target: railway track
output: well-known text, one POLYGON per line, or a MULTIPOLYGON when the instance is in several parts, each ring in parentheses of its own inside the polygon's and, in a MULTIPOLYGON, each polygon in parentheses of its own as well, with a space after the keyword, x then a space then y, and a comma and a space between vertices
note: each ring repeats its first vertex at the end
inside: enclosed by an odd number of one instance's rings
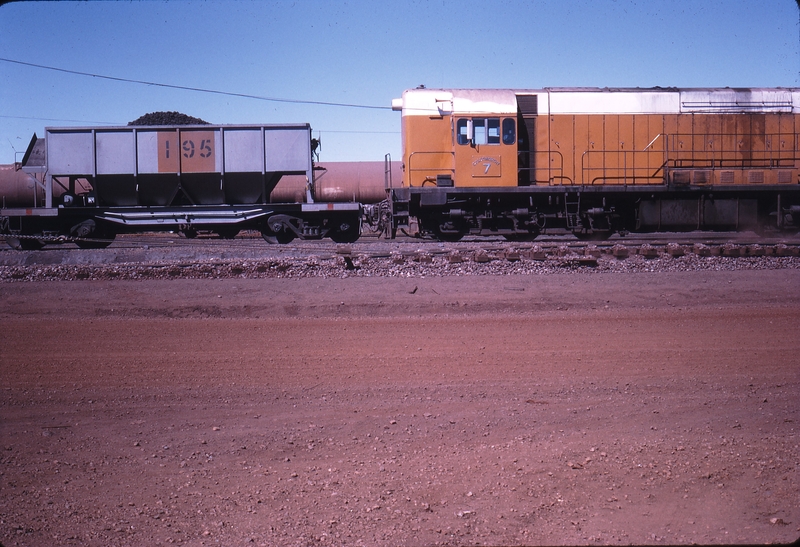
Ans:
POLYGON ((107 249, 78 249, 72 244, 48 246, 39 251, 0 250, 0 282, 55 280, 108 279, 132 279, 304 277, 430 277, 435 276, 541 274, 569 271, 632 272, 800 268, 800 237, 764 238, 748 233, 728 234, 691 233, 683 234, 653 234, 615 237, 603 242, 578 241, 568 236, 544 237, 533 242, 508 242, 503 239, 467 238, 459 242, 443 242, 405 237, 397 240, 387 240, 368 235, 351 244, 344 245, 323 241, 301 241, 283 245, 268 244, 255 232, 242 234, 233 240, 208 236, 191 239, 162 233, 119 236, 107 249))
MULTIPOLYGON (((704 232, 631 234, 624 236, 614 236, 604 241, 580 241, 569 235, 541 236, 533 241, 520 242, 508 241, 503 238, 467 237, 458 242, 443 242, 432 239, 403 236, 393 240, 386 240, 376 234, 365 234, 356 242, 345 245, 333 243, 329 240, 315 241, 296 240, 288 244, 278 245, 266 243, 258 232, 248 230, 231 239, 205 234, 189 239, 173 233, 121 234, 107 249, 81 250, 71 243, 51 244, 40 251, 17 252, 5 246, 0 246, 0 264, 17 261, 3 260, 21 253, 27 262, 37 262, 37 257, 44 257, 56 251, 74 251, 75 256, 85 255, 97 258, 126 251, 169 250, 181 252, 235 255, 240 253, 257 252, 263 256, 292 256, 299 257, 341 254, 346 247, 350 254, 361 254, 374 257, 425 252, 435 255, 453 252, 500 252, 512 249, 524 251, 538 247, 547 250, 559 248, 582 255, 587 249, 597 249, 608 253, 616 246, 625 246, 633 249, 646 245, 665 251, 668 247, 677 245, 688 248, 703 245, 713 248, 724 246, 752 247, 758 245, 768 249, 777 245, 800 246, 800 234, 765 237, 751 232, 737 233, 716 233, 704 232)), ((0 244, 6 242, 0 235, 0 244)))

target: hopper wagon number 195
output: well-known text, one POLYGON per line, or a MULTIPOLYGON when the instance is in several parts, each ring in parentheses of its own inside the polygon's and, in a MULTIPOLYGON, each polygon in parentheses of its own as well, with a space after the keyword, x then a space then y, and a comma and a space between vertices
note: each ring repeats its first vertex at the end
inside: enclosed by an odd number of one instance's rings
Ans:
POLYGON ((262 125, 142 126, 74 128, 47 128, 43 139, 34 138, 20 164, 32 183, 32 199, 23 207, 5 207, 0 211, 0 228, 12 246, 33 250, 49 242, 74 241, 79 247, 93 248, 109 246, 118 232, 179 231, 191 236, 201 230, 213 231, 231 239, 242 229, 259 230, 267 241, 286 243, 297 237, 312 239, 327 237, 340 242, 354 242, 360 235, 361 204, 344 202, 316 203, 311 196, 313 173, 311 127, 307 124, 262 125), (270 194, 283 176, 304 177, 308 198, 301 203, 270 203, 270 194))

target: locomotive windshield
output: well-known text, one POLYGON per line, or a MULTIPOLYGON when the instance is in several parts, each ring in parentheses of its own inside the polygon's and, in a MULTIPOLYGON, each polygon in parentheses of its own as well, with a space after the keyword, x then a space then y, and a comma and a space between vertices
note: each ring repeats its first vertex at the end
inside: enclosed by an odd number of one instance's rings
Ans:
POLYGON ((514 144, 516 141, 515 120, 511 118, 502 119, 502 135, 501 132, 501 122, 500 118, 472 118, 472 135, 470 135, 470 130, 469 125, 470 119, 462 118, 457 121, 457 141, 459 145, 466 145, 471 143, 475 145, 494 144, 500 144, 501 140, 505 144, 514 144))

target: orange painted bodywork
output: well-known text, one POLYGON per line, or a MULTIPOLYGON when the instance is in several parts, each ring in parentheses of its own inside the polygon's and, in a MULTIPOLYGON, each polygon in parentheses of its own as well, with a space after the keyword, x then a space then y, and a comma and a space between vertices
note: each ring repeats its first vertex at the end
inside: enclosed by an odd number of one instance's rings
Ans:
MULTIPOLYGON (((454 187, 505 187, 523 185, 653 185, 666 183, 712 185, 781 184, 799 184, 800 178, 800 115, 789 113, 563 114, 541 115, 526 119, 534 126, 530 152, 519 152, 520 156, 528 155, 525 161, 518 160, 517 144, 457 145, 456 122, 461 117, 509 117, 488 112, 466 116, 457 114, 437 116, 407 116, 403 117, 404 184, 408 186, 436 186, 436 175, 450 175, 454 187)), ((521 120, 517 120, 518 137, 521 120)))
MULTIPOLYGON (((434 117, 410 116, 403 119, 405 178, 405 184, 412 186, 436 186, 436 175, 449 175, 457 187, 500 187, 517 185, 517 145, 508 145, 501 142, 496 144, 457 144, 455 131, 456 121, 462 116, 438 116, 434 117)), ((504 118, 499 115, 487 113, 484 118, 504 118)))
POLYGON ((178 133, 174 131, 158 131, 158 173, 165 173, 208 173, 215 172, 216 159, 215 132, 204 130, 187 130, 180 133, 180 144, 178 140, 178 133))
POLYGON ((455 162, 453 130, 450 116, 434 117, 411 116, 403 118, 404 174, 405 184, 409 186, 436 186, 436 175, 451 175, 455 181, 455 162))
POLYGON ((571 184, 586 185, 609 184, 663 184, 666 176, 672 182, 691 184, 768 184, 797 183, 800 175, 800 157, 797 134, 800 130, 800 115, 779 113, 753 114, 672 114, 550 115, 547 124, 537 124, 537 158, 535 180, 537 184, 571 184))

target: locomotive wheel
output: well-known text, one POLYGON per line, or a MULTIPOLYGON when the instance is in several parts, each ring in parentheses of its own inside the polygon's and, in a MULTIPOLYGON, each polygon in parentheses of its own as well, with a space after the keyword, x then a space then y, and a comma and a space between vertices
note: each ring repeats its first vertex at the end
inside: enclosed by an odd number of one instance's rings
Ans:
POLYGON ((535 240, 538 236, 538 232, 534 233, 522 233, 504 234, 503 236, 507 241, 514 242, 531 242, 535 240))
POLYGON ((797 226, 782 227, 778 227, 770 223, 764 224, 766 223, 758 225, 753 228, 753 232, 760 237, 765 238, 772 237, 791 236, 797 234, 799 230, 797 226))
POLYGON ((582 241, 604 241, 610 238, 613 232, 609 231, 594 231, 589 233, 576 231, 572 233, 578 239, 582 241))
POLYGON ((466 229, 461 225, 457 223, 438 220, 437 218, 430 222, 433 234, 439 240, 447 242, 456 242, 462 239, 466 233, 466 229))
POLYGON ((466 232, 459 230, 445 230, 437 229, 434 233, 437 239, 447 242, 456 242, 461 240, 464 236, 466 232))

